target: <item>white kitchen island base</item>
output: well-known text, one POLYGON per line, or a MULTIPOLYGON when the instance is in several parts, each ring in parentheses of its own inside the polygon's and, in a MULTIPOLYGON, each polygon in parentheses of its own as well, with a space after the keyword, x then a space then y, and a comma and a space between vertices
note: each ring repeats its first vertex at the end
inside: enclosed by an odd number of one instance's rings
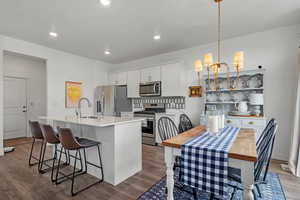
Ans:
MULTIPOLYGON (((55 118, 41 117, 41 122, 50 124, 54 127, 58 126, 70 128, 75 136, 84 137, 101 142, 101 152, 104 174, 104 181, 109 183, 115 186, 122 182, 136 173, 142 170, 142 142, 141 123, 142 119, 132 118, 103 117, 99 119, 55 118)), ((88 161, 99 165, 99 159, 96 148, 88 148, 86 152, 88 161)), ((99 169, 92 166, 88 166, 88 173, 101 179, 101 174, 99 169)), ((71 164, 73 163, 71 158, 71 164)))

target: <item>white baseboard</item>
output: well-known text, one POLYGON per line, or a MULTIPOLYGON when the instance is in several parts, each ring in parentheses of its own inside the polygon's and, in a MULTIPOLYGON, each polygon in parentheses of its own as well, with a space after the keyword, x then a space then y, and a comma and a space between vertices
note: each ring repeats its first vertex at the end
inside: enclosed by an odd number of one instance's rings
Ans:
POLYGON ((289 162, 288 165, 291 172, 295 175, 296 175, 296 168, 294 164, 295 163, 289 162))
POLYGON ((290 166, 287 164, 280 164, 281 168, 283 171, 292 172, 290 166))

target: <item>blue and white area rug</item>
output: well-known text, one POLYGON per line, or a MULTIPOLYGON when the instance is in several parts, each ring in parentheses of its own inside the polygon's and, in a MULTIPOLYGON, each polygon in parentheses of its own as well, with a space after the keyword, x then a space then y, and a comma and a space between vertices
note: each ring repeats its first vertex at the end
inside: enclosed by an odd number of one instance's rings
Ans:
MULTIPOLYGON (((261 191, 262 195, 262 199, 257 196, 257 200, 286 200, 285 195, 282 188, 279 177, 277 174, 273 173, 268 173, 267 180, 267 184, 263 185, 260 186, 261 191)), ((158 182, 154 185, 146 192, 139 197, 138 200, 166 200, 165 188, 166 186, 166 177, 164 177, 158 182)), ((175 186, 174 191, 174 200, 192 200, 194 199, 192 193, 193 192, 186 192, 181 189, 175 186)), ((199 191, 198 194, 198 199, 203 200, 207 200, 209 199, 208 195, 199 191)), ((241 191, 237 191, 234 196, 232 200, 242 200, 242 193, 241 191)), ((230 182, 230 184, 235 185, 239 183, 234 182, 230 182)), ((184 188, 184 190, 191 191, 190 188, 184 188)), ((229 190, 232 194, 233 189, 229 190)), ((178 182, 177 185, 179 185, 178 182)))

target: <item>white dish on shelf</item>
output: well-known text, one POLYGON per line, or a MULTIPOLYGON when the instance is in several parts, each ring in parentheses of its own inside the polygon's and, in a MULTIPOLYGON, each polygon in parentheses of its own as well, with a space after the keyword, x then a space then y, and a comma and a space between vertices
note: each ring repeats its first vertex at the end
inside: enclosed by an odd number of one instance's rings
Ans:
POLYGON ((208 94, 207 97, 206 97, 208 102, 212 102, 217 100, 217 95, 215 94, 208 94))

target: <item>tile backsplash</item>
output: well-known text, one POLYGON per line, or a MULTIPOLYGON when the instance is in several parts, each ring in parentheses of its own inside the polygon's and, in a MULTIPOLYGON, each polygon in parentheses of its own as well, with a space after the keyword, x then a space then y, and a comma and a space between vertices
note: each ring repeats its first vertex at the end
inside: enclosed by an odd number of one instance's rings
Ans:
POLYGON ((185 97, 181 96, 183 97, 150 97, 134 98, 132 99, 134 108, 143 108, 143 105, 146 104, 164 104, 166 109, 185 109, 185 97))

